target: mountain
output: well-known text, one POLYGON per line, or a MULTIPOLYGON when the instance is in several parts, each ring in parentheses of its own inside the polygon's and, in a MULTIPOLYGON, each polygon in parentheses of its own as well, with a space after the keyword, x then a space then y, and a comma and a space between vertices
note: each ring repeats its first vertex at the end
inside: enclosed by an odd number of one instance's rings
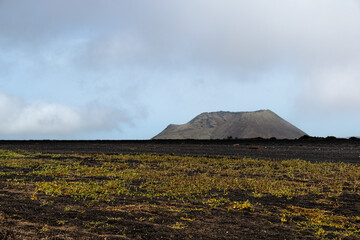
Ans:
POLYGON ((259 110, 261 111, 249 112, 227 112, 223 111, 217 112, 203 113, 197 116, 186 124, 178 125, 171 124, 166 128, 152 139, 222 139, 231 137, 234 138, 257 138, 255 137, 269 138, 274 137, 278 139, 295 139, 307 134, 269 110, 259 110))

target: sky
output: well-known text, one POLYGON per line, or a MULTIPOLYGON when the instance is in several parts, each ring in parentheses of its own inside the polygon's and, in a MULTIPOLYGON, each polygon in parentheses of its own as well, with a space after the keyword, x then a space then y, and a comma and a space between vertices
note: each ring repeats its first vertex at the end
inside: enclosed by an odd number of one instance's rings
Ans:
POLYGON ((352 0, 146 0, 70 0, 0 0, 0 139, 148 139, 156 135, 169 124, 184 124, 202 112, 225 111, 250 111, 269 109, 312 136, 330 136, 343 137, 360 136, 360 0, 352 0))

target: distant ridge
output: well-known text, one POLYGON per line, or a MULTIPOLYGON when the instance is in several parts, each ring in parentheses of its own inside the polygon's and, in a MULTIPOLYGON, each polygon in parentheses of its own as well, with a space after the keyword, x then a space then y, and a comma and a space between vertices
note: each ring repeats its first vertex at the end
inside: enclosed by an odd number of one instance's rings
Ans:
POLYGON ((258 110, 260 111, 248 112, 228 112, 224 111, 216 112, 206 112, 199 115, 186 124, 178 125, 171 124, 160 133, 152 139, 214 139, 237 138, 255 138, 259 137, 264 138, 270 138, 274 137, 278 139, 295 139, 307 134, 269 110, 258 110))

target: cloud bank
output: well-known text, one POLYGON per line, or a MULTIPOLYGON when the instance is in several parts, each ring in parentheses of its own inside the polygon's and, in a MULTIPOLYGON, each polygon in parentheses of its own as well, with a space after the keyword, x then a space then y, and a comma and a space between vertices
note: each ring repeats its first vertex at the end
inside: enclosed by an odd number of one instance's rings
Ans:
POLYGON ((300 92, 297 105, 305 112, 337 110, 360 110, 360 95, 356 90, 360 84, 360 44, 360 4, 357 0, 341 1, 337 0, 299 1, 275 0, 237 1, 233 0, 163 1, 159 0, 140 4, 134 3, 127 6, 119 6, 128 9, 131 16, 127 14, 116 16, 108 22, 114 31, 91 39, 85 49, 83 57, 92 67, 110 66, 127 67, 138 66, 165 71, 186 71, 190 68, 207 78, 212 73, 216 75, 220 81, 226 81, 227 76, 238 81, 257 81, 259 73, 266 74, 274 68, 283 68, 299 77, 300 92), (122 22, 128 23, 123 27, 122 22), (120 23, 118 27, 114 22, 120 23))
POLYGON ((52 138, 70 137, 85 132, 102 131, 119 130, 119 123, 130 123, 125 114, 116 109, 105 108, 98 106, 87 106, 80 108, 58 104, 47 103, 40 101, 27 102, 19 98, 5 94, 0 92, 0 134, 1 138, 8 136, 27 136, 31 138, 40 138, 45 136, 52 138))
MULTIPOLYGON (((185 89, 198 89, 201 84, 215 86, 227 84, 233 88, 256 92, 258 87, 276 85, 284 88, 267 93, 266 97, 260 96, 265 106, 268 102, 268 98, 277 98, 279 92, 283 91, 289 96, 282 101, 293 99, 298 114, 341 114, 345 112, 351 117, 359 117, 360 103, 360 43, 360 2, 356 0, 301 0, 296 1, 282 0, 173 0, 128 1, 98 0, 49 1, 45 0, 2 0, 0 4, 0 48, 13 57, 17 53, 33 62, 43 62, 53 69, 71 69, 70 73, 76 73, 77 79, 63 80, 70 82, 80 81, 85 85, 110 86, 108 92, 114 96, 123 89, 133 88, 137 90, 130 95, 149 96, 144 102, 154 108, 159 107, 157 95, 161 95, 163 91, 171 92, 164 103, 186 102, 186 98, 207 98, 208 92, 192 92, 185 89), (276 76, 286 76, 279 80, 274 80, 274 71, 276 76), (95 75, 100 77, 87 78, 95 75)), ((82 111, 58 105, 57 111, 61 111, 71 119, 82 119, 90 110, 82 111)), ((86 129, 78 127, 77 120, 72 120, 73 129, 86 129)), ((26 107, 21 107, 24 111, 35 103, 28 103, 26 107)), ((86 128, 99 129, 96 123, 86 128)), ((226 94, 219 94, 219 98, 226 98, 226 94)), ((39 103, 37 108, 48 108, 39 103)), ((67 119, 58 120, 58 126, 67 119)), ((119 96, 123 100, 127 105, 125 97, 119 96)))
POLYGON ((155 0, 143 2, 133 1, 113 1, 75 0, 70 3, 58 0, 53 1, 37 0, 30 2, 23 0, 4 0, 0 5, 0 16, 1 36, 13 44, 17 44, 33 46, 36 41, 47 42, 74 39, 86 39, 85 44, 87 53, 99 62, 106 61, 122 64, 148 64, 159 61, 162 63, 179 60, 191 63, 223 65, 234 65, 238 67, 254 67, 264 64, 271 64, 274 60, 287 61, 298 64, 302 60, 301 64, 308 67, 316 64, 345 62, 359 59, 358 52, 360 48, 357 43, 360 37, 360 14, 359 2, 355 0, 343 1, 338 0, 296 1, 276 0, 271 2, 264 0, 226 0, 222 1, 214 0, 176 1, 155 0))

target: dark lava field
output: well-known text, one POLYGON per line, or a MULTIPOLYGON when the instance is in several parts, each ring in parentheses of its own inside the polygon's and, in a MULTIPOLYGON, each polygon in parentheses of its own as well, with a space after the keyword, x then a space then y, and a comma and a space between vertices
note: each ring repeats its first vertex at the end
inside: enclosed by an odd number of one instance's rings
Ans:
POLYGON ((123 239, 277 239, 360 239, 360 140, 356 138, 347 139, 303 137, 297 140, 253 139, 201 140, 95 141, 0 141, 0 240, 35 239, 54 240, 123 239))
POLYGON ((346 139, 338 139, 330 137, 326 138, 305 137, 295 140, 257 139, 206 140, 118 140, 68 141, 47 140, 37 141, 0 141, 0 149, 13 150, 23 150, 32 152, 51 153, 87 153, 91 154, 95 153, 112 154, 148 154, 169 155, 192 156, 207 156, 212 157, 223 156, 241 158, 249 158, 278 160, 299 159, 314 162, 323 162, 321 161, 334 162, 360 163, 360 139, 356 138, 346 139))

